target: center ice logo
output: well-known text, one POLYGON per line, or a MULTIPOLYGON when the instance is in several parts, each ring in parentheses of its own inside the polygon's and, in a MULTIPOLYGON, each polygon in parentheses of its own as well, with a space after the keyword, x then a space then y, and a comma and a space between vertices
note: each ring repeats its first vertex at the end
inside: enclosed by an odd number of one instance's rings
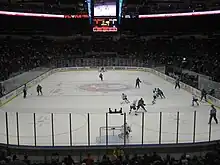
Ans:
POLYGON ((79 87, 81 89, 88 91, 103 92, 108 92, 123 91, 130 89, 131 87, 125 84, 115 83, 110 83, 100 84, 96 83, 98 84, 86 84, 79 87))

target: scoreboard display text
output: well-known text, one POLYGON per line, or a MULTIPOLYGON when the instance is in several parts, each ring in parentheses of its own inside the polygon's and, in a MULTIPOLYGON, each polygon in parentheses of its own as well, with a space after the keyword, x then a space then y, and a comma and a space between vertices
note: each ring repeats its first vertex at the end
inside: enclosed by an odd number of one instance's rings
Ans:
POLYGON ((93 21, 93 32, 116 32, 118 31, 117 24, 117 19, 115 18, 94 18, 93 21))

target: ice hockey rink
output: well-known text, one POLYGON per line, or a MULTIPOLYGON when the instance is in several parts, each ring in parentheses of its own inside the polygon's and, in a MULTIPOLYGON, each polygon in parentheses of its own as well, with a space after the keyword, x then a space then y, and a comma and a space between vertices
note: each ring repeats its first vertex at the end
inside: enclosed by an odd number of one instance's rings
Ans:
MULTIPOLYGON (((210 105, 201 102, 200 106, 191 107, 192 94, 180 89, 174 89, 174 85, 148 72, 130 71, 108 71, 104 73, 104 81, 102 82, 98 79, 99 71, 70 71, 68 72, 57 72, 45 79, 40 83, 43 87, 43 96, 37 96, 36 91, 36 86, 29 89, 27 98, 23 99, 21 95, 1 107, 0 124, 0 143, 6 143, 6 120, 4 112, 8 112, 8 116, 9 144, 18 144, 17 136, 19 133, 19 141, 20 145, 34 145, 34 117, 33 113, 36 113, 36 141, 38 146, 52 146, 52 127, 51 112, 53 116, 54 141, 56 146, 65 145, 70 145, 70 130, 71 128, 72 141, 73 145, 87 145, 89 136, 91 145, 101 145, 100 136, 105 136, 106 132, 104 128, 106 127, 106 114, 109 108, 116 109, 123 108, 123 112, 126 113, 126 121, 131 127, 132 131, 127 144, 141 144, 142 140, 142 129, 143 131, 143 140, 144 144, 158 144, 159 140, 160 124, 160 112, 162 112, 161 129, 161 143, 176 143, 177 133, 177 112, 179 112, 178 143, 192 142, 193 138, 194 122, 194 111, 197 111, 196 116, 195 138, 196 142, 209 141, 209 124, 208 124, 210 105), (143 115, 141 110, 136 117, 134 114, 128 115, 130 104, 121 104, 121 93, 127 94, 129 101, 142 98, 145 100, 147 112, 143 115), (167 99, 157 99, 156 104, 152 105, 153 88, 158 88, 162 89, 167 99), (135 81, 138 76, 142 81, 140 89, 134 89, 135 81), (18 126, 17 128, 16 112, 18 112, 18 126), (89 125, 88 122, 88 112, 89 114, 89 125), (88 126, 90 131, 88 136, 88 126), (71 121, 69 116, 71 112, 71 121), (141 119, 144 115, 144 120, 141 119)), ((116 114, 108 114, 107 126, 111 128, 117 128, 108 130, 109 140, 109 144, 120 144, 124 142, 114 141, 113 136, 117 137, 121 133, 119 129, 124 123, 124 115, 116 114)), ((219 139, 220 135, 220 127, 213 122, 211 132, 211 140, 219 139)))

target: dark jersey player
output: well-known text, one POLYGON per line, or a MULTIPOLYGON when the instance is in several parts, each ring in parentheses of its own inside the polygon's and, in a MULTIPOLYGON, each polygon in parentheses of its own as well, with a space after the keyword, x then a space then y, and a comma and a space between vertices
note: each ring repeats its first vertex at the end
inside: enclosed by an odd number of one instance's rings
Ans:
POLYGON ((178 87, 180 90, 180 81, 179 77, 178 77, 175 82, 175 89, 178 87))
POLYGON ((105 68, 103 67, 101 67, 100 70, 100 72, 105 72, 105 68))
POLYGON ((200 102, 201 101, 202 101, 204 98, 206 102, 207 100, 207 93, 205 89, 202 89, 201 94, 200 102))
POLYGON ((4 94, 5 93, 5 89, 3 83, 0 82, 0 96, 1 98, 4 94))
POLYGON ((26 98, 27 96, 27 88, 26 83, 23 88, 23 98, 26 98))
POLYGON ((162 97, 161 98, 161 99, 166 98, 163 92, 160 88, 157 88, 157 92, 158 96, 162 97))
POLYGON ((42 87, 43 86, 39 85, 37 87, 37 94, 39 95, 43 95, 42 91, 42 87))
POLYGON ((103 74, 101 72, 99 75, 100 80, 103 81, 103 74))
POLYGON ((147 111, 144 106, 146 105, 144 102, 143 98, 141 98, 138 102, 137 108, 137 112, 140 108, 141 107, 146 113, 147 111))
POLYGON ((215 105, 211 105, 212 110, 211 108, 210 112, 209 123, 207 124, 211 124, 212 120, 213 117, 214 119, 217 125, 218 123, 218 121, 216 115, 217 111, 215 107, 213 106, 215 105))
POLYGON ((141 79, 140 81, 139 76, 136 80, 135 88, 140 88, 141 79))
POLYGON ((198 99, 194 94, 192 100, 192 105, 193 107, 195 102, 197 105, 198 106, 199 106, 198 99))

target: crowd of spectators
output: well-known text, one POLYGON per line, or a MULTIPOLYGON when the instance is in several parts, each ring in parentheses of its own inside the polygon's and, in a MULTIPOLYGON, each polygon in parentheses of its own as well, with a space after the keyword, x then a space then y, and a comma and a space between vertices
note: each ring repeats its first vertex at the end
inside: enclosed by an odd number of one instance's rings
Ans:
POLYGON ((27 1, 23 0, 19 1, 14 1, 8 0, 10 1, 0 1, 0 9, 4 11, 22 12, 31 13, 36 13, 55 14, 88 14, 87 10, 87 6, 86 1, 80 0, 75 1, 67 0, 57 0, 37 1, 27 1))
POLYGON ((204 156, 191 155, 185 153, 180 156, 176 157, 169 154, 163 156, 158 153, 154 152, 146 154, 139 154, 141 155, 135 154, 131 155, 124 153, 123 148, 116 148, 112 153, 107 155, 103 155, 102 158, 99 158, 95 155, 88 154, 81 159, 83 160, 74 160, 71 155, 66 156, 61 156, 57 153, 51 154, 51 159, 45 162, 37 163, 33 160, 29 159, 28 155, 26 154, 22 156, 18 156, 11 153, 9 153, 5 150, 1 150, 0 161, 0 165, 34 165, 219 165, 220 161, 220 156, 218 144, 217 144, 215 149, 204 154, 204 156))
POLYGON ((1 38, 0 53, 0 80, 4 80, 9 78, 11 74, 20 71, 25 71, 40 66, 45 65, 57 58, 69 59, 78 57, 79 58, 87 57, 92 54, 92 57, 103 57, 102 52, 109 52, 109 55, 105 55, 105 57, 114 55, 118 57, 130 58, 134 58, 142 60, 146 63, 150 63, 155 65, 159 64, 168 65, 174 65, 210 76, 216 81, 220 81, 219 64, 218 58, 220 51, 220 38, 216 37, 210 38, 202 36, 185 36, 183 37, 139 37, 80 37, 68 39, 42 38, 38 37, 32 38, 18 38, 7 37, 1 38))
MULTIPOLYGON (((123 15, 129 15, 134 18, 137 13, 142 14, 153 14, 168 13, 189 12, 198 11, 215 10, 219 10, 219 2, 217 1, 213 1, 209 3, 205 1, 185 1, 181 2, 177 1, 172 2, 172 1, 167 2, 159 1, 149 3, 147 0, 137 0, 135 1, 131 0, 127 0, 123 2, 123 7, 122 11, 123 15)), ((0 9, 6 11, 29 12, 41 13, 62 14, 74 14, 83 12, 88 14, 88 9, 86 1, 80 0, 70 1, 72 0, 60 0, 34 1, 32 2, 23 0, 19 1, 6 0, 4 1, 0 1, 0 9)))

